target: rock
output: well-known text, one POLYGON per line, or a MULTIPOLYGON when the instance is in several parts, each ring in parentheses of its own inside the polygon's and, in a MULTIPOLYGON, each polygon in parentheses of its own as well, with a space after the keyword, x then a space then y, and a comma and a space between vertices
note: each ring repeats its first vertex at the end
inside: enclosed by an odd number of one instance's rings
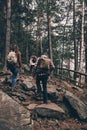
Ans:
POLYGON ((30 114, 30 112, 22 106, 12 99, 10 97, 0 90, 0 126, 1 127, 0 130, 2 129, 3 130, 12 130, 10 129, 15 130, 21 130, 19 129, 23 130, 31 130, 29 125, 31 125, 30 114), (3 124, 2 127, 1 124, 2 124, 3 124), (25 128, 26 126, 26 129, 25 128))
POLYGON ((28 77, 27 79, 24 79, 22 84, 21 82, 21 84, 22 88, 26 91, 28 91, 32 90, 33 86, 32 80, 30 78, 30 81, 28 77))
POLYGON ((62 102, 63 101, 63 97, 65 93, 65 89, 61 87, 56 88, 54 84, 53 86, 51 85, 49 86, 48 87, 48 94, 49 98, 52 102, 57 103, 58 101, 62 102))
POLYGON ((58 97, 55 85, 48 85, 47 90, 49 99, 53 102, 57 102, 57 99, 58 97))
POLYGON ((36 104, 30 104, 26 107, 30 110, 36 109, 34 108, 38 105, 36 104))
POLYGON ((23 64, 22 67, 24 70, 25 71, 29 73, 30 69, 28 65, 27 64, 23 64))
POLYGON ((71 107, 70 109, 72 109, 72 113, 70 114, 75 115, 75 114, 82 120, 86 120, 87 118, 87 105, 84 104, 80 99, 70 92, 68 91, 67 90, 64 96, 65 100, 68 102, 71 107))
POLYGON ((57 105, 53 103, 49 103, 47 104, 43 104, 36 106, 35 110, 37 113, 39 115, 43 117, 47 117, 54 118, 63 119, 65 114, 65 111, 57 105))
POLYGON ((25 106, 27 106, 31 103, 29 101, 25 101, 23 102, 22 100, 22 104, 25 106))
POLYGON ((11 72, 7 70, 5 71, 0 71, 0 76, 12 75, 11 74, 11 72))

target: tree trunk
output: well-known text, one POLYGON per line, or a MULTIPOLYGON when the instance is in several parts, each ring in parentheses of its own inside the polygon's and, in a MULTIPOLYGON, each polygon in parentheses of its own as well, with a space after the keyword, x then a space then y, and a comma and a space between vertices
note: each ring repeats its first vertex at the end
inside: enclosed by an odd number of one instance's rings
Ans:
POLYGON ((51 20, 50 22, 51 18, 49 12, 49 0, 47 0, 47 20, 48 32, 48 38, 49 50, 49 55, 52 60, 53 60, 52 53, 52 46, 51 33, 51 23, 50 25, 51 20))
POLYGON ((6 68, 7 64, 6 61, 7 55, 10 49, 10 37, 11 23, 10 24, 11 20, 10 22, 11 14, 11 0, 7 0, 7 26, 6 30, 7 28, 6 33, 6 38, 5 51, 5 61, 4 70, 6 70, 7 66, 6 68))
MULTIPOLYGON (((76 26, 75 13, 75 0, 73 0, 73 33, 74 47, 74 70, 77 71, 78 66, 78 62, 77 51, 77 47, 75 34, 76 35, 75 33, 76 31, 75 32, 76 26)), ((74 79, 76 79, 76 73, 74 73, 74 79)))
MULTIPOLYGON (((86 5, 85 10, 85 70, 87 74, 87 1, 85 0, 85 7, 86 5)), ((87 75, 85 81, 87 84, 87 75)))
POLYGON ((37 18, 37 33, 36 38, 37 50, 37 56, 41 56, 41 51, 40 38, 41 40, 40 35, 40 15, 38 11, 37 18))
POLYGON ((85 73, 85 50, 84 37, 84 0, 82 0, 82 24, 81 37, 81 58, 80 67, 80 71, 85 73))

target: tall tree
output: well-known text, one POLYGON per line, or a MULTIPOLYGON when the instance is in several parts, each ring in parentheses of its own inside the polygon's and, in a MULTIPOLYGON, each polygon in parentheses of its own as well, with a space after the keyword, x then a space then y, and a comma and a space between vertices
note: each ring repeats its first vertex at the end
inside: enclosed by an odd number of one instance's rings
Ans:
MULTIPOLYGON (((76 20, 75 16, 76 18, 75 11, 76 13, 75 8, 75 0, 73 0, 73 33, 74 47, 74 70, 77 71, 78 63, 77 50, 76 36, 76 20)), ((76 73, 74 73, 74 79, 76 79, 76 73)))
POLYGON ((7 25, 6 30, 7 28, 6 33, 6 38, 5 51, 5 64, 4 69, 6 69, 6 61, 7 55, 9 51, 10 47, 10 39, 11 33, 10 35, 11 30, 10 32, 11 28, 11 0, 7 0, 7 25))
MULTIPOLYGON (((87 74, 87 1, 85 0, 85 70, 87 74)), ((87 75, 86 77, 86 83, 87 81, 87 75)))
POLYGON ((5 48, 4 50, 5 44, 6 40, 5 42, 6 36, 5 38, 6 32, 6 6, 7 8, 6 4, 7 6, 6 0, 2 0, 4 1, 0 0, 0 62, 1 62, 5 63, 4 62, 5 57, 4 59, 5 52, 5 48), (3 25, 4 25, 4 26, 3 27, 3 25))
POLYGON ((52 60, 53 60, 52 51, 52 46, 51 33, 51 21, 50 8, 50 0, 47 0, 47 20, 48 32, 48 38, 49 50, 49 55, 52 60))
POLYGON ((84 36, 84 0, 82 0, 82 19, 81 32, 81 55, 80 68, 81 72, 84 72, 85 74, 85 49, 84 36))
POLYGON ((42 15, 39 7, 40 3, 38 3, 38 5, 37 9, 38 7, 37 12, 37 32, 36 37, 37 51, 37 56, 41 56, 42 51, 41 48, 41 15, 42 15))

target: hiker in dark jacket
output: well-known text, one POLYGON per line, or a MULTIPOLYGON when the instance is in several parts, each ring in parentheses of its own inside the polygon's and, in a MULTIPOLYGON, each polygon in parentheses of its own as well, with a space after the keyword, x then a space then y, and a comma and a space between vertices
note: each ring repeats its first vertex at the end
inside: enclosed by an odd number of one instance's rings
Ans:
POLYGON ((43 89, 43 102, 46 103, 47 103, 48 98, 47 91, 47 81, 50 74, 50 71, 54 69, 55 67, 51 59, 49 59, 46 55, 42 55, 38 60, 36 67, 36 83, 37 91, 37 95, 40 96, 43 89), (41 85, 42 82, 42 87, 41 85))

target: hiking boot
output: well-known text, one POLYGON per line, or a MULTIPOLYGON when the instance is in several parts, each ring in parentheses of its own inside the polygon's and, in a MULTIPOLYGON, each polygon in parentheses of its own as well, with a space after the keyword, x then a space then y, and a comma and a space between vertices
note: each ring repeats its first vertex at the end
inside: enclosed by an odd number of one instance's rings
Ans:
POLYGON ((40 93, 36 93, 35 95, 35 99, 38 100, 42 100, 43 98, 42 94, 40 93))
POLYGON ((41 93, 36 93, 35 97, 36 96, 37 97, 41 97, 41 93))

